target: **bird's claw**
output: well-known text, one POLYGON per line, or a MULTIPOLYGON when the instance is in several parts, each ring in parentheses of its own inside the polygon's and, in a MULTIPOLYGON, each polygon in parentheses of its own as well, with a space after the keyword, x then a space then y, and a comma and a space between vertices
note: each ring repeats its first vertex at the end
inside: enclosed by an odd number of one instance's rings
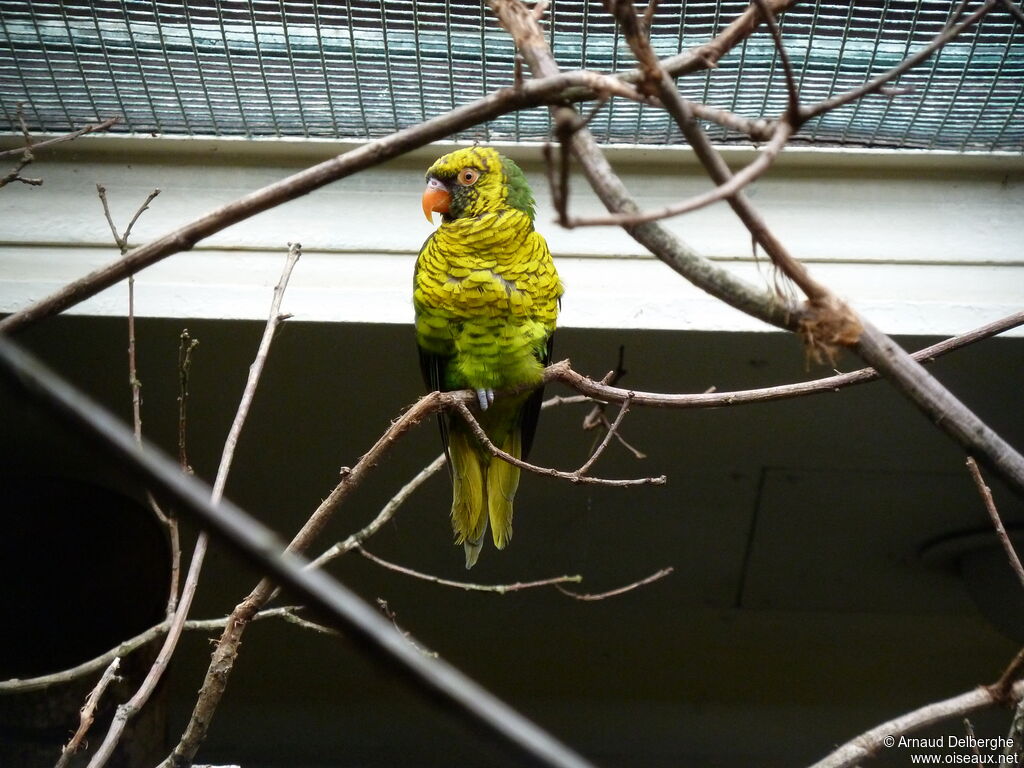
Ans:
POLYGON ((491 403, 492 404, 494 400, 494 393, 493 389, 477 389, 476 393, 481 411, 486 411, 491 403))

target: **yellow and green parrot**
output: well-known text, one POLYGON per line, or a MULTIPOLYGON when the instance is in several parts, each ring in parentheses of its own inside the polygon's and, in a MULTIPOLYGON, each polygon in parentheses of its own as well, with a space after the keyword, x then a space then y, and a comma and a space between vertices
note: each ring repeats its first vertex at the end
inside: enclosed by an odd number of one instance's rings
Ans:
MULTIPOLYGON (((541 383, 543 367, 550 362, 562 286, 545 239, 534 230, 534 197, 519 166, 490 147, 476 146, 457 150, 438 159, 426 173, 427 186, 422 199, 424 214, 433 222, 432 212, 440 212, 442 223, 426 241, 418 256, 414 278, 416 334, 424 380, 432 390, 475 389, 479 405, 478 419, 491 442, 516 458, 526 457, 533 439, 542 399, 541 388, 495 399, 494 390, 541 383)), ((453 485, 451 517, 456 543, 464 544, 466 569, 476 563, 489 524, 495 546, 503 550, 512 535, 513 502, 521 470, 487 452, 458 414, 441 417, 441 431, 453 485)))

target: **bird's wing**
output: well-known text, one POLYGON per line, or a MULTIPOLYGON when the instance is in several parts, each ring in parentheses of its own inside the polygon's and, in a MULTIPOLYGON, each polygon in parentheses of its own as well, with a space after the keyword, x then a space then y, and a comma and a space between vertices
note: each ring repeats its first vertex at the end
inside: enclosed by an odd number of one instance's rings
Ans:
MULTIPOLYGON (((542 384, 531 392, 523 406, 520 419, 521 433, 522 459, 526 460, 532 444, 536 430, 544 394, 544 388, 542 384)), ((542 365, 546 367, 551 363, 553 352, 553 343, 554 333, 548 336, 542 355, 538 355, 542 365)))
MULTIPOLYGON (((444 391, 443 383, 445 378, 444 371, 451 358, 429 352, 419 345, 419 360, 424 381, 429 391, 444 391)), ((452 467, 449 446, 448 421, 444 413, 438 413, 437 418, 444 451, 446 456, 449 473, 452 474, 452 467)))

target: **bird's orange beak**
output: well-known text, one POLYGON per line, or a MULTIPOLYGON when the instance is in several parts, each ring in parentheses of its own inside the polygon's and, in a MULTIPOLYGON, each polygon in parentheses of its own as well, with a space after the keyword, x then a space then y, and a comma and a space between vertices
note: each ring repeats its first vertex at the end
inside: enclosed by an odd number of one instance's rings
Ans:
POLYGON ((448 213, 451 199, 448 191, 442 182, 434 178, 430 178, 422 198, 422 206, 424 214, 428 221, 433 223, 432 212, 448 213))

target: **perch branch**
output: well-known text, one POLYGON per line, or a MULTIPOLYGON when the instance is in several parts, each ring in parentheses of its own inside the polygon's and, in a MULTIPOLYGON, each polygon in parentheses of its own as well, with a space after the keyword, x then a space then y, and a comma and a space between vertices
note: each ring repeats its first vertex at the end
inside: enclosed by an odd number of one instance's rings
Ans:
POLYGON ((566 480, 573 483, 598 485, 616 487, 627 487, 641 485, 664 485, 667 481, 665 475, 632 479, 612 479, 592 477, 584 474, 580 468, 570 473, 547 467, 538 466, 517 458, 497 447, 488 437, 463 400, 456 400, 453 407, 462 417, 483 447, 492 454, 513 465, 534 473, 566 480))
POLYGON ((581 583, 582 577, 578 575, 567 575, 529 582, 519 582, 511 584, 480 584, 449 580, 421 572, 387 561, 372 554, 358 544, 354 546, 363 557, 387 569, 418 579, 441 585, 469 591, 490 592, 502 595, 512 592, 528 589, 547 586, 557 586, 564 583, 581 583))
MULTIPOLYGON (((837 391, 842 388, 877 380, 881 377, 875 369, 867 368, 810 381, 757 389, 726 392, 709 392, 693 394, 669 394, 628 390, 593 380, 574 371, 567 360, 548 366, 545 372, 545 382, 558 381, 592 399, 602 402, 624 402, 627 397, 636 405, 671 408, 709 408, 758 403, 837 391)), ((910 356, 921 363, 929 363, 942 356, 1024 324, 1024 311, 1020 311, 967 332, 921 349, 910 356)))

